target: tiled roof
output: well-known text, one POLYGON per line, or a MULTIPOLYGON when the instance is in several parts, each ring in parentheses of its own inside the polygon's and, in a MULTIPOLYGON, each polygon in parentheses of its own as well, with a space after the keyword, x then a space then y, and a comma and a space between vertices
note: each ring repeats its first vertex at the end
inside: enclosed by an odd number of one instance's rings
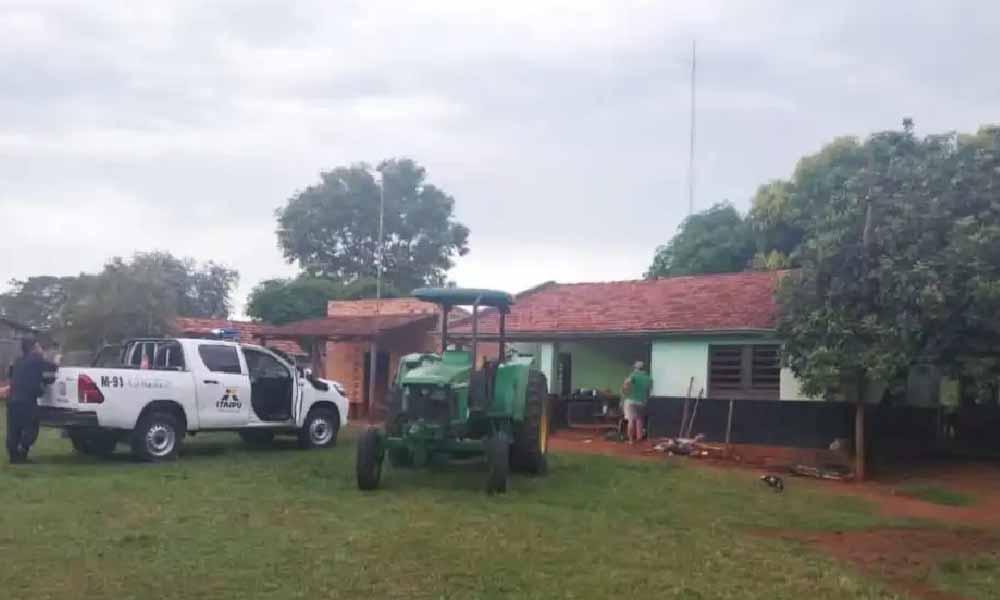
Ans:
POLYGON ((376 333, 381 333, 419 323, 426 324, 427 328, 432 328, 437 319, 436 314, 404 314, 400 315, 336 316, 300 321, 281 326, 264 327, 260 333, 270 336, 320 336, 333 338, 354 337, 369 337, 376 333))
MULTIPOLYGON (((507 318, 507 332, 512 335, 665 332, 729 332, 770 330, 775 327, 776 309, 773 293, 782 272, 744 272, 740 273, 673 277, 654 280, 559 284, 553 283, 540 286, 519 295, 507 318)), ((481 333, 496 334, 498 322, 497 313, 491 310, 481 315, 479 327, 481 333)), ((471 319, 453 328, 453 333, 471 333, 471 319)))
POLYGON ((369 316, 377 313, 381 315, 402 315, 435 314, 439 313, 437 305, 421 301, 411 297, 402 298, 384 298, 380 300, 370 299, 339 301, 329 301, 328 306, 327 316, 331 317, 340 316, 369 316))
MULTIPOLYGON (((238 332, 241 342, 256 344, 260 343, 260 334, 268 326, 265 324, 246 321, 235 321, 222 319, 188 318, 181 317, 174 320, 178 334, 183 336, 202 337, 211 336, 214 329, 231 329, 238 332)), ((297 342, 289 340, 268 340, 266 345, 294 356, 303 356, 308 355, 297 342)))

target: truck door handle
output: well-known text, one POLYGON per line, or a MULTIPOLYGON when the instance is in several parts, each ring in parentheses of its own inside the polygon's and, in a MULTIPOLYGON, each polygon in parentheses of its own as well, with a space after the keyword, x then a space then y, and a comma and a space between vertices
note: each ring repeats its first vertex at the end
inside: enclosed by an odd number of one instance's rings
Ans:
POLYGON ((214 385, 218 385, 219 383, 218 381, 214 380, 207 380, 207 379, 203 381, 203 383, 208 384, 214 385))

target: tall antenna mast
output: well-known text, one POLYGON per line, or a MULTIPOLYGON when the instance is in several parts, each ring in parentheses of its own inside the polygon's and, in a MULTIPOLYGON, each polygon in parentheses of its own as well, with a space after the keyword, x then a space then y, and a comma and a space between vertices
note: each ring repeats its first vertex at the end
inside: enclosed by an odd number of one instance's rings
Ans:
POLYGON ((695 94, 696 74, 696 40, 692 41, 690 103, 690 130, 689 153, 688 191, 689 209, 689 216, 693 214, 694 210, 695 173, 694 169, 695 151, 696 96, 695 94))

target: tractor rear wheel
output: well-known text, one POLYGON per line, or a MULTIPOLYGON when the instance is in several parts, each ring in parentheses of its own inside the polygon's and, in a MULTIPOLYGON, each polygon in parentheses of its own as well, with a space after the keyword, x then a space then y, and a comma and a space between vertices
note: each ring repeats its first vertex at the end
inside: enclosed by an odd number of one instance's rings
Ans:
POLYGON ((379 450, 379 434, 376 428, 368 428, 359 438, 357 446, 356 469, 357 482, 359 489, 367 491, 376 489, 379 484, 381 475, 383 458, 379 450))
POLYGON ((544 374, 538 371, 530 371, 525 402, 524 421, 515 434, 511 455, 511 463, 515 470, 535 475, 544 474, 547 470, 547 458, 549 419, 547 405, 547 382, 544 374))
POLYGON ((495 435, 485 440, 485 448, 489 473, 488 476, 486 490, 488 494, 503 493, 507 492, 510 469, 510 455, 511 443, 502 435, 495 435))

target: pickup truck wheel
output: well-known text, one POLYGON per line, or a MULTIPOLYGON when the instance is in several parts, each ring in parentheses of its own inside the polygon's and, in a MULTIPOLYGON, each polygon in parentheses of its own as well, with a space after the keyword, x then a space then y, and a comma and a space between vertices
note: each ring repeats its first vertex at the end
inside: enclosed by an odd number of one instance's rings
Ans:
POLYGON ((251 446, 263 447, 272 444, 275 437, 274 431, 268 430, 247 430, 238 432, 243 442, 251 446))
POLYGON ((300 447, 304 449, 323 448, 332 447, 336 445, 340 424, 340 420, 336 412, 328 408, 320 407, 311 410, 307 416, 298 435, 300 447))
POLYGON ((184 436, 184 432, 175 416, 167 412, 154 411, 142 417, 130 437, 132 452, 137 459, 148 462, 163 462, 175 459, 184 436))
POLYGON ((111 432, 90 432, 70 431, 69 437, 75 451, 83 455, 101 457, 108 457, 112 455, 116 448, 118 440, 117 436, 111 432))

